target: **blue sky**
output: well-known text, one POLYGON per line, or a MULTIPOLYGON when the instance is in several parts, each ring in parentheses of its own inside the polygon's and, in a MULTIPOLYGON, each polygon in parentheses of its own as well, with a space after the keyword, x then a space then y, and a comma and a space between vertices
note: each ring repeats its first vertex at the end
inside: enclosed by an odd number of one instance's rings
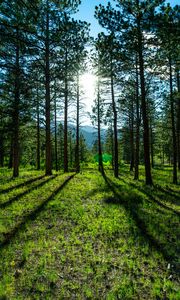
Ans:
MULTIPOLYGON (((86 21, 89 23, 91 23, 91 35, 95 37, 97 36, 98 32, 100 32, 102 31, 102 27, 99 26, 98 22, 94 17, 94 11, 95 6, 96 6, 101 3, 101 4, 106 5, 108 2, 108 0, 80 0, 83 1, 79 7, 79 12, 74 15, 75 19, 80 19, 78 20, 86 21)), ((180 0, 168 0, 170 1, 166 1, 172 5, 170 6, 176 6, 174 5, 180 4, 180 0)), ((110 0, 109 1, 113 3, 114 1, 110 0)))
MULTIPOLYGON (((113 3, 115 2, 112 0, 80 0, 82 1, 82 3, 79 7, 79 12, 74 15, 73 17, 78 20, 86 21, 91 24, 91 35, 95 37, 96 37, 99 32, 103 31, 102 27, 98 24, 98 22, 94 17, 95 6, 96 6, 101 3, 101 4, 106 5, 109 1, 113 3)), ((86 77, 82 77, 81 81, 82 87, 83 85, 85 95, 84 96, 84 101, 86 105, 86 110, 90 112, 91 110, 91 105, 93 104, 94 94, 94 80, 95 80, 92 75, 88 74, 88 71, 87 73, 83 75, 86 77), (88 86, 87 84, 88 81, 88 86)), ((171 1, 166 1, 168 2, 173 6, 179 4, 180 0, 169 0, 171 1)), ((84 125, 90 125, 91 123, 89 119, 90 118, 84 118, 84 125)))

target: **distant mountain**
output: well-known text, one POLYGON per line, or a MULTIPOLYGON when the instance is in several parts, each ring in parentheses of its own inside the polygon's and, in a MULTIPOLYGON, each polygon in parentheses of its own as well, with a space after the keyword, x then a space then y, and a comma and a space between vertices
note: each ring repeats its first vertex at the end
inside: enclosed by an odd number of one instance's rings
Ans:
POLYGON ((83 126, 81 127, 80 128, 80 133, 83 134, 84 137, 87 145, 89 149, 90 148, 92 147, 94 143, 97 138, 97 130, 94 128, 90 126, 83 126))
POLYGON ((81 129, 87 132, 94 133, 98 132, 97 131, 97 129, 92 126, 88 125, 84 126, 81 126, 81 129))
MULTIPOLYGON (((97 140, 97 129, 91 126, 87 125, 88 126, 81 126, 80 129, 80 133, 82 133, 85 139, 86 143, 89 149, 90 148, 91 148, 96 140, 97 140)), ((104 140, 105 139, 106 131, 107 130, 103 129, 101 131, 102 136, 102 140, 104 140)))
MULTIPOLYGON (((80 134, 82 133, 85 139, 86 143, 88 147, 89 148, 90 148, 94 145, 93 144, 97 139, 97 128, 92 127, 94 126, 87 125, 85 126, 80 126, 80 134)), ((72 122, 68 123, 69 130, 70 128, 75 134, 76 128, 76 126, 72 123, 70 123, 72 122)), ((102 129, 101 132, 102 138, 102 142, 105 138, 106 134, 106 129, 102 129)))

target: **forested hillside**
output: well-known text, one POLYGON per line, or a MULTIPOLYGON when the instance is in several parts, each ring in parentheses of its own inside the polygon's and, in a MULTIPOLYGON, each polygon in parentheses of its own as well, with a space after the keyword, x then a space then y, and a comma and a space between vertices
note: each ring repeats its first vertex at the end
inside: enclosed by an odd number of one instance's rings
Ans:
POLYGON ((96 37, 91 35, 91 25, 84 19, 77 19, 76 14, 85 0, 23 0, 2 0, 0 4, 0 209, 0 299, 160 299, 180 299, 178 287, 179 281, 179 252, 180 144, 180 5, 172 6, 164 0, 117 0, 106 2, 99 0, 94 8, 94 17, 102 28, 96 37))

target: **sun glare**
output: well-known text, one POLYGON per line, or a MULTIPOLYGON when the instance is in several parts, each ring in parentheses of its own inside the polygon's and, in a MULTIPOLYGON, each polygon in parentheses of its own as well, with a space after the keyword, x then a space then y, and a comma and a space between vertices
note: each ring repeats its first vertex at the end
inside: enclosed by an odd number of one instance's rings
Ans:
POLYGON ((88 73, 84 73, 80 78, 80 84, 84 93, 84 97, 86 106, 88 111, 92 110, 91 109, 91 106, 93 103, 94 98, 95 94, 96 80, 96 76, 95 76, 92 74, 88 73))

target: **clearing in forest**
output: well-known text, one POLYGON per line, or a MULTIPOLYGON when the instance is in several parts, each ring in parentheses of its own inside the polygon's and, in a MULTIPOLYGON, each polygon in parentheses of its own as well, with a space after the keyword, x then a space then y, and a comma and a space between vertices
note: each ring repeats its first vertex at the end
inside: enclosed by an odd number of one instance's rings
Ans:
POLYGON ((95 170, 86 170, 79 174, 56 174, 49 177, 43 176, 42 172, 32 171, 21 171, 21 177, 10 181, 10 174, 4 170, 4 174, 1 175, 0 206, 0 299, 126 299, 180 299, 178 291, 178 236, 179 214, 178 207, 180 187, 167 183, 168 171, 155 171, 156 183, 155 187, 146 187, 142 181, 136 182, 126 172, 118 179, 114 179, 111 172, 107 171, 104 177, 95 170))

